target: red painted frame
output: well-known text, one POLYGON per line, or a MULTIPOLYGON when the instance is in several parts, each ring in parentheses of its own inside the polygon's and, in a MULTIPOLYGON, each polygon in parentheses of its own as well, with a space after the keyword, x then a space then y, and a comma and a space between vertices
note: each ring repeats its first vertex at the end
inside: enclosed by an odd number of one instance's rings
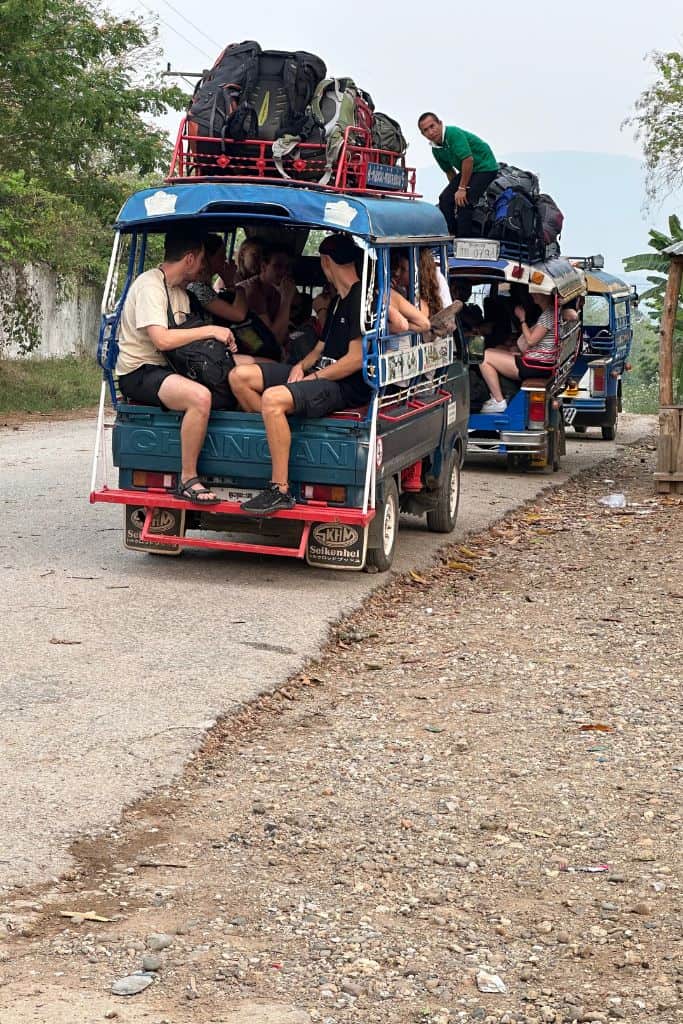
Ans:
MULTIPOLYGON (((342 147, 333 178, 327 185, 294 177, 284 178, 278 172, 272 156, 272 141, 264 140, 225 141, 226 145, 242 149, 241 153, 216 155, 192 151, 198 143, 220 144, 220 139, 204 136, 192 135, 188 130, 188 119, 184 118, 180 125, 166 183, 191 183, 208 180, 226 182, 252 182, 297 185, 326 191, 409 198, 420 198, 416 192, 416 169, 405 166, 404 159, 394 152, 376 148, 367 129, 351 126, 346 128, 342 147), (393 166, 400 165, 406 172, 406 190, 398 191, 367 188, 368 164, 381 162, 393 166), (225 169, 236 166, 237 173, 224 174, 225 169), (198 165, 202 173, 195 173, 198 165), (254 151, 245 154, 245 149, 254 151)), ((297 168, 295 159, 292 169, 294 173, 309 168, 322 176, 326 166, 326 149, 324 145, 302 142, 296 148, 302 152, 302 166, 297 168)))
POLYGON ((233 515, 253 519, 255 524, 261 520, 257 517, 246 517, 236 502, 223 502, 206 507, 181 499, 166 491, 151 488, 143 491, 121 489, 105 487, 90 493, 90 503, 100 502, 145 507, 147 511, 140 537, 143 541, 175 547, 181 547, 275 555, 303 559, 312 523, 329 522, 365 527, 375 518, 375 509, 369 509, 364 513, 360 508, 341 508, 314 501, 299 503, 291 509, 278 512, 267 518, 304 521, 304 527, 298 547, 285 547, 273 545, 214 540, 198 537, 179 537, 175 535, 162 535, 149 532, 154 512, 159 508, 182 509, 210 514, 233 515))

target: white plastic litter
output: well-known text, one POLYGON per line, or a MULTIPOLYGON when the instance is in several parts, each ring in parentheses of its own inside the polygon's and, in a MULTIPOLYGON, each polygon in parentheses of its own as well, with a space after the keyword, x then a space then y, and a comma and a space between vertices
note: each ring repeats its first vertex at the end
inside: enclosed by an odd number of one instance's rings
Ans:
POLYGON ((476 980, 479 991, 486 993, 506 993, 507 989, 501 978, 497 975, 489 973, 481 969, 477 974, 476 980))
POLYGON ((599 504, 600 504, 609 508, 622 509, 626 507, 626 496, 622 493, 612 493, 599 499, 599 504))

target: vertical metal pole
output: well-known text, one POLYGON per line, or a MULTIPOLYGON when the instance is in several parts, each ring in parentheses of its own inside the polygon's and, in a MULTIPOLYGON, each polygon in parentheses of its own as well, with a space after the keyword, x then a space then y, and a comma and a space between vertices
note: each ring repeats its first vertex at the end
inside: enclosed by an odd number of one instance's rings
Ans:
POLYGON ((90 490, 91 498, 95 491, 97 479, 97 471, 99 459, 103 445, 103 428, 105 397, 106 397, 106 380, 103 378, 101 386, 96 432, 96 436, 93 457, 91 476, 90 490))
POLYGON ((371 405, 371 415, 370 434, 368 446, 368 460, 366 466, 366 471, 363 502, 363 514, 367 513, 371 494, 372 496, 372 506, 374 509, 375 490, 376 456, 377 412, 378 397, 377 392, 374 393, 371 405))

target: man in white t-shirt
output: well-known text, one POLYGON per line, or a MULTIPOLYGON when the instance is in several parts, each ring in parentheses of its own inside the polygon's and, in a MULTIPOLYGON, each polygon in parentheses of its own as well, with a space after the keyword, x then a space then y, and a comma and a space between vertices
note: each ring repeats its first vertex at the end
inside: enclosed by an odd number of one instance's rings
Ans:
POLYGON ((211 407, 211 393, 206 387, 176 373, 168 364, 163 352, 194 342, 214 338, 235 350, 233 333, 227 328, 211 324, 180 329, 191 311, 187 285, 201 277, 204 265, 204 248, 202 236, 196 231, 179 229, 168 233, 165 238, 164 259, 160 266, 144 272, 131 285, 122 310, 118 339, 119 349, 116 371, 121 392, 128 401, 159 406, 184 413, 180 429, 181 451, 181 470, 177 491, 179 496, 198 505, 214 505, 220 500, 202 483, 197 474, 197 461, 205 438, 211 407), (169 310, 177 328, 170 327, 169 310))

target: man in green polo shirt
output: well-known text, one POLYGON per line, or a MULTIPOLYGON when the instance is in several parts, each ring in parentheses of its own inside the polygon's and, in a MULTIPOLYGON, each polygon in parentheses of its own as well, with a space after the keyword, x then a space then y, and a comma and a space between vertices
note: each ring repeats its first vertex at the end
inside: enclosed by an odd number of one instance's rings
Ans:
POLYGON ((498 163, 489 145, 476 135, 455 126, 446 126, 433 112, 426 112, 419 117, 418 128, 431 145, 435 159, 448 176, 449 183, 439 197, 439 207, 444 215, 450 232, 460 237, 470 237, 473 232, 473 207, 498 173, 498 163))

